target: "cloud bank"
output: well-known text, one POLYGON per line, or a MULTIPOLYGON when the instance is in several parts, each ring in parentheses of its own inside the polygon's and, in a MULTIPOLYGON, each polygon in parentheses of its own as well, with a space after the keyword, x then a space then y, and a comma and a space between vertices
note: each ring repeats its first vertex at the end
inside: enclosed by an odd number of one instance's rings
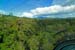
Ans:
POLYGON ((66 13, 74 12, 75 10, 75 5, 64 6, 60 5, 54 5, 52 6, 46 7, 42 7, 31 10, 29 11, 31 12, 23 12, 21 16, 23 16, 33 18, 35 16, 37 16, 45 14, 56 14, 63 13, 61 14, 66 13))

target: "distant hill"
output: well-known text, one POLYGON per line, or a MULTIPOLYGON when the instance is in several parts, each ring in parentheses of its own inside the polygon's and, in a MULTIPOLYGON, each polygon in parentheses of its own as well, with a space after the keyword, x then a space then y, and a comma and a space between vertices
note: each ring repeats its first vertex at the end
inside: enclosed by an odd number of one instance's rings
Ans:
POLYGON ((1 16, 0 19, 0 50, 53 50, 56 45, 61 42, 66 40, 75 39, 75 18, 66 18, 64 19, 60 18, 62 19, 58 18, 60 19, 53 18, 55 19, 51 18, 53 19, 48 18, 40 19, 33 18, 32 20, 32 18, 18 17, 7 15, 2 15, 2 16, 0 15, 1 16))

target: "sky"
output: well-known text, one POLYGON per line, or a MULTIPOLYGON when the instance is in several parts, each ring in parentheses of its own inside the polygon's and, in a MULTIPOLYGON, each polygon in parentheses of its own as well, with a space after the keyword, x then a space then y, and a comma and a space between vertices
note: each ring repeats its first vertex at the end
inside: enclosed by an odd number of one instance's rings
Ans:
POLYGON ((0 9, 8 12, 17 12, 30 11, 28 10, 34 9, 38 7, 41 7, 50 6, 52 2, 52 0, 0 0, 0 9))
POLYGON ((61 17, 74 17, 75 15, 74 16, 75 12, 75 0, 0 0, 0 13, 4 14, 13 13, 13 15, 21 17, 29 17, 30 18, 43 16, 44 17, 52 17, 50 18, 55 17, 60 17, 61 14, 61 17))

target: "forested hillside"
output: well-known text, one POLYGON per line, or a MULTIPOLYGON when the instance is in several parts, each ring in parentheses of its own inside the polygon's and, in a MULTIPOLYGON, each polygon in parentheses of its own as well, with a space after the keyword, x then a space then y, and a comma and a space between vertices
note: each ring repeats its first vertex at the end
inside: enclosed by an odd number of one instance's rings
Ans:
POLYGON ((56 45, 61 42, 66 40, 75 39, 75 18, 61 19, 34 19, 22 17, 17 17, 9 15, 2 15, 0 18, 0 50, 53 50, 56 45))

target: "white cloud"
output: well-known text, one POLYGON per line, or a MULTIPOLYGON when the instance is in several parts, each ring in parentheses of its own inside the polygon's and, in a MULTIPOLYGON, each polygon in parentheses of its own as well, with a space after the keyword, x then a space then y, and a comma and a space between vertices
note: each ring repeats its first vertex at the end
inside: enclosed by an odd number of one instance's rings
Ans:
POLYGON ((6 12, 2 10, 0 10, 0 14, 6 14, 6 12))
POLYGON ((32 18, 34 15, 34 14, 26 12, 23 12, 22 16, 28 17, 32 18))
POLYGON ((75 4, 75 0, 53 0, 52 6, 53 5, 71 5, 75 4))
POLYGON ((44 7, 38 8, 31 10, 29 11, 31 12, 23 12, 21 16, 25 16, 28 17, 33 18, 33 16, 41 15, 46 14, 52 14, 63 13, 67 13, 74 12, 75 10, 75 5, 66 6, 56 5, 52 5, 54 6, 44 7))

